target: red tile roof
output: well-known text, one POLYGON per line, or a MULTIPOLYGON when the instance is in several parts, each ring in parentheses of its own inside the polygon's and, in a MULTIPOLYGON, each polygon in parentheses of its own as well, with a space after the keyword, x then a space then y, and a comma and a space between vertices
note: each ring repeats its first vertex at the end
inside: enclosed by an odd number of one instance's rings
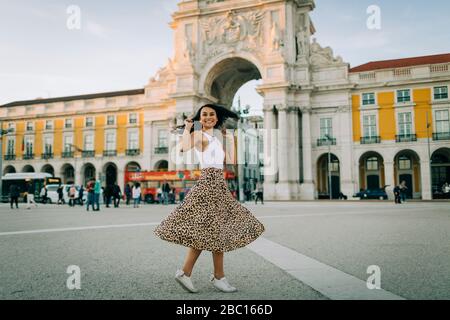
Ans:
POLYGON ((136 95, 145 94, 145 89, 132 89, 134 90, 117 91, 91 94, 72 96, 61 97, 51 98, 40 98, 32 100, 17 101, 2 105, 0 105, 0 108, 7 107, 21 106, 39 104, 47 103, 64 102, 76 100, 83 100, 100 98, 117 97, 117 96, 136 95))
POLYGON ((443 54, 424 56, 399 59, 379 61, 373 61, 350 69, 349 71, 352 73, 371 71, 383 69, 387 69, 407 67, 413 66, 426 65, 433 64, 446 63, 450 62, 450 53, 446 54, 443 54))

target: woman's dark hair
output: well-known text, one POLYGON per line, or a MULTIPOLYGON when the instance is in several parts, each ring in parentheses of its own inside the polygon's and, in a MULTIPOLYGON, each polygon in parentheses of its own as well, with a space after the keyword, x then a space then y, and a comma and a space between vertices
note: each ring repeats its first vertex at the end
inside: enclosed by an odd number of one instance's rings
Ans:
MULTIPOLYGON (((228 118, 239 119, 239 116, 234 112, 230 110, 223 106, 215 104, 206 104, 199 108, 198 110, 192 119, 194 123, 200 121, 201 115, 203 108, 208 107, 214 109, 216 113, 218 121, 217 122, 214 128, 219 129, 228 118)), ((185 126, 184 124, 175 128, 178 129, 183 129, 184 131, 185 126)), ((190 131, 193 132, 195 128, 195 124, 190 131)))

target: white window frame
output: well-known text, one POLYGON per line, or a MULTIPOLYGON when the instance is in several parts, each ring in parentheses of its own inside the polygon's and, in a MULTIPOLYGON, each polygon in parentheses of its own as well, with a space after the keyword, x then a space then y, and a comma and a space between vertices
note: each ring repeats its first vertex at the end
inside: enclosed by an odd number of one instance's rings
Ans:
POLYGON ((33 121, 27 121, 26 124, 25 131, 28 132, 33 132, 35 129, 35 125, 33 121), (31 124, 31 128, 29 131, 28 124, 31 124))
POLYGON ((64 129, 74 129, 74 123, 73 118, 66 118, 64 121, 64 129), (71 126, 69 127, 67 127, 67 122, 70 121, 71 121, 71 126))
POLYGON ((73 135, 71 134, 65 134, 67 135, 63 135, 63 149, 62 147, 63 152, 72 152, 76 151, 71 146, 66 149, 67 143, 66 144, 66 139, 68 139, 70 140, 70 144, 73 145, 73 135))
POLYGON ((34 149, 35 145, 34 136, 30 135, 26 135, 24 138, 24 149, 23 154, 26 155, 30 154, 34 154, 34 149), (27 153, 28 145, 29 144, 31 144, 31 152, 29 153, 27 153))
POLYGON ((333 118, 331 117, 323 117, 319 119, 319 133, 320 139, 326 139, 325 136, 325 134, 322 134, 322 130, 323 128, 327 128, 328 129, 326 134, 328 134, 330 138, 333 138, 333 118), (330 127, 322 127, 322 121, 326 121, 324 120, 329 120, 330 127))
POLYGON ((6 155, 15 155, 16 153, 16 138, 13 136, 9 136, 11 137, 7 137, 6 144, 6 155), (13 146, 12 150, 10 150, 10 145, 10 141, 12 141, 12 146, 13 146), (11 151, 13 152, 11 153, 10 151, 11 151))
POLYGON ((432 101, 448 101, 449 99, 449 86, 447 85, 436 85, 438 86, 433 86, 432 91, 432 101), (441 88, 442 87, 446 87, 447 89, 447 98, 442 98, 436 99, 435 96, 435 91, 437 88, 441 88))
POLYGON ((48 119, 49 120, 45 120, 44 129, 46 131, 50 131, 54 130, 54 120, 48 119), (47 125, 48 123, 52 124, 50 126, 50 127, 49 129, 47 125))
POLYGON ((85 128, 94 128, 95 126, 95 117, 93 116, 86 116, 85 119, 85 128), (92 119, 92 125, 90 126, 87 125, 87 121, 89 117, 90 118, 92 119))
POLYGON ((375 92, 362 92, 360 98, 361 96, 361 108, 365 107, 376 106, 377 104, 377 93, 375 92), (364 95, 368 95, 366 94, 373 94, 374 96, 374 103, 370 104, 364 104, 364 95))
POLYGON ((413 101, 412 90, 409 88, 402 88, 404 89, 399 89, 395 90, 395 103, 398 104, 406 104, 413 103, 413 101), (399 92, 402 91, 409 91, 409 101, 399 101, 399 97, 400 99, 399 92))
POLYGON ((408 110, 404 110, 396 113, 397 131, 397 135, 403 135, 405 136, 414 134, 414 121, 413 112, 412 112, 408 110), (401 129, 400 122, 402 113, 403 114, 409 114, 411 122, 410 123, 410 128, 411 128, 409 133, 401 133, 401 129))
MULTIPOLYGON (((443 108, 445 109, 440 109, 434 110, 434 118, 433 116, 434 122, 434 133, 449 133, 450 131, 450 109, 448 108, 443 108), (449 127, 449 130, 445 131, 438 131, 438 125, 437 113, 439 112, 447 112, 448 118, 447 122, 449 127)), ((440 120, 439 122, 441 122, 440 120)), ((442 122, 444 122, 443 120, 442 122)))
POLYGON ((117 134, 115 130, 107 130, 106 132, 105 130, 104 145, 104 150, 107 151, 113 151, 117 150, 117 134), (108 142, 109 144, 108 137, 112 135, 113 137, 113 148, 109 148, 108 142))
POLYGON ((135 129, 131 129, 127 131, 127 149, 129 150, 140 149, 139 144, 139 138, 140 140, 139 134, 139 130, 135 129), (137 139, 136 142, 136 147, 132 147, 130 143, 130 137, 132 134, 136 134, 137 139))
POLYGON ((376 112, 365 112, 361 114, 361 120, 360 118, 361 124, 361 137, 366 138, 371 138, 367 136, 365 136, 365 132, 364 127, 365 129, 364 122, 364 117, 367 116, 374 116, 375 118, 376 130, 376 134, 373 136, 379 136, 379 128, 378 117, 378 113, 376 112))
POLYGON ((13 133, 14 132, 16 131, 16 126, 15 122, 8 122, 8 129, 13 129, 13 133))
POLYGON ((398 161, 398 169, 399 171, 406 170, 411 170, 412 168, 412 161, 411 157, 404 155, 402 155, 402 156, 398 158, 397 163, 398 161), (403 157, 407 158, 407 159, 409 163, 409 167, 407 168, 403 168, 401 167, 401 163, 402 163, 407 160, 405 159, 400 159, 403 157))
POLYGON ((115 126, 117 122, 116 115, 107 115, 106 118, 106 126, 115 126), (112 124, 108 123, 108 118, 111 117, 113 118, 113 122, 112 124))
POLYGON ((83 150, 86 151, 95 151, 95 137, 94 133, 90 132, 88 132, 84 134, 83 141, 83 150), (86 146, 86 139, 89 136, 93 137, 92 138, 92 149, 88 149, 86 146))
POLYGON ((51 152, 49 153, 53 153, 54 149, 53 146, 54 142, 53 135, 43 135, 42 142, 43 149, 43 153, 46 154, 46 140, 48 139, 50 140, 50 144, 51 148, 50 147, 51 152))
POLYGON ((168 148, 169 144, 169 134, 168 129, 162 128, 157 128, 157 133, 156 140, 157 138, 156 144, 158 148, 168 148), (166 145, 160 145, 160 132, 162 131, 166 131, 166 145))
POLYGON ((138 125, 139 123, 139 114, 136 112, 132 112, 128 114, 128 124, 131 125, 138 125), (135 123, 131 123, 131 115, 134 115, 132 114, 136 115, 136 121, 135 123))

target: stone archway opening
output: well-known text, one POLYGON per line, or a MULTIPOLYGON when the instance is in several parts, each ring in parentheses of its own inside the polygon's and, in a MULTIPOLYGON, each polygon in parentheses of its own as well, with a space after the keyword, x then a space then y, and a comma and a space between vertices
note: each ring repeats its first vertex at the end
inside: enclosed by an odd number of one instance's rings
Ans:
POLYGON ((105 183, 108 187, 108 185, 113 185, 117 183, 117 178, 118 173, 117 166, 113 163, 107 163, 103 168, 103 172, 105 179, 105 183))
POLYGON ((34 167, 30 165, 25 165, 22 170, 23 173, 34 173, 35 171, 34 167))
POLYGON ((445 184, 450 184, 450 148, 440 148, 433 153, 431 159, 432 186, 432 193, 433 199, 450 199, 450 193, 445 193, 445 184))
POLYGON ((45 165, 41 168, 41 172, 44 173, 48 173, 52 175, 53 176, 55 175, 55 171, 53 167, 53 166, 49 165, 51 164, 47 164, 45 165))
POLYGON ((158 161, 155 165, 155 167, 154 167, 156 171, 168 171, 168 161, 166 160, 162 160, 158 161))
POLYGON ((234 57, 225 59, 216 64, 210 71, 205 81, 205 87, 204 89, 207 95, 215 99, 217 103, 227 106, 232 106, 234 98, 238 90, 246 83, 253 80, 260 80, 262 77, 260 72, 256 66, 251 62, 245 59, 238 57, 234 57))
POLYGON ((385 185, 384 160, 382 156, 378 153, 373 151, 369 151, 364 154, 360 157, 359 164, 360 186, 360 190, 371 190, 383 188, 385 185))
POLYGON ((83 166, 82 171, 81 171, 83 176, 82 177, 83 184, 86 186, 88 182, 96 177, 96 171, 95 166, 90 163, 88 163, 83 166))
POLYGON ((394 184, 397 185, 403 181, 405 181, 407 188, 408 188, 406 194, 408 199, 421 199, 421 193, 420 160, 418 155, 415 151, 409 150, 403 150, 398 152, 394 159, 394 184))
POLYGON ((60 172, 62 183, 65 184, 70 184, 74 183, 75 176, 75 172, 74 167, 70 164, 64 164, 61 169, 61 174, 60 172))
POLYGON ((139 172, 141 171, 141 167, 139 163, 135 162, 129 162, 125 167, 125 171, 128 172, 139 172))
POLYGON ((341 191, 340 186, 340 162, 336 155, 330 153, 330 160, 328 154, 324 154, 320 156, 317 162, 317 190, 319 199, 330 199, 330 190, 331 192, 331 199, 338 199, 341 191), (331 188, 329 187, 331 182, 331 188))
POLYGON ((10 173, 16 173, 16 170, 14 166, 9 165, 5 167, 3 171, 3 175, 10 173))

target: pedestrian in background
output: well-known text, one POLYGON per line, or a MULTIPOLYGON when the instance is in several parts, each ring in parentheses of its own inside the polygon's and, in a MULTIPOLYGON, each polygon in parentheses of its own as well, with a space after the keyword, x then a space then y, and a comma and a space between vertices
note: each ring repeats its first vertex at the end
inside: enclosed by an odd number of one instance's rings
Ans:
POLYGON ((84 190, 83 185, 80 185, 80 187, 78 191, 78 201, 80 206, 83 206, 84 203, 83 202, 84 190))
POLYGON ((48 191, 46 186, 45 183, 40 192, 40 194, 41 200, 43 204, 46 204, 48 200, 48 191))
POLYGON ((121 191, 120 186, 115 183, 113 186, 113 193, 114 207, 117 208, 118 208, 120 203, 120 199, 122 196, 122 195, 121 191))
POLYGON ((75 199, 76 193, 76 189, 74 184, 72 184, 69 189, 69 193, 68 191, 69 197, 69 206, 72 207, 75 205, 75 199))
POLYGON ((169 198, 169 194, 171 190, 171 188, 168 182, 165 180, 162 186, 162 197, 161 199, 164 204, 164 205, 168 205, 169 198))
POLYGON ((57 204, 59 205, 60 204, 65 204, 65 201, 63 195, 63 186, 61 185, 60 184, 57 190, 58 198, 57 204))
POLYGON ((408 187, 406 185, 406 181, 402 181, 400 185, 400 195, 401 203, 406 203, 407 193, 408 187))
POLYGON ((393 190, 394 196, 394 203, 397 204, 401 204, 400 193, 400 186, 398 185, 396 186, 395 186, 393 190))
POLYGON ((137 183, 133 186, 132 193, 132 195, 134 203, 133 202, 134 208, 139 208, 140 201, 141 197, 141 190, 140 185, 141 184, 137 183))
POLYGON ((125 186, 125 190, 124 190, 126 198, 126 205, 129 205, 130 203, 130 201, 132 197, 132 190, 129 184, 127 183, 125 186))
POLYGON ((257 180, 256 183, 255 193, 256 195, 255 200, 255 204, 257 204, 259 198, 261 200, 261 204, 264 204, 263 195, 263 184, 261 182, 257 180))
POLYGON ((92 210, 95 211, 95 182, 92 180, 90 180, 87 185, 86 187, 87 193, 87 211, 89 211, 89 207, 92 206, 92 210))
POLYGON ((13 208, 13 204, 15 203, 16 208, 19 209, 18 204, 18 199, 20 195, 20 191, 19 187, 15 184, 14 183, 10 186, 9 190, 10 196, 10 205, 12 210, 13 208))
POLYGON ((93 210, 96 211, 100 211, 100 195, 102 190, 101 187, 100 181, 95 179, 93 179, 94 187, 94 202, 96 206, 97 207, 93 210))
POLYGON ((32 180, 29 180, 27 184, 26 197, 27 195, 27 209, 31 209, 31 203, 33 203, 36 208, 37 206, 37 204, 35 200, 34 199, 35 190, 35 186, 32 180))

